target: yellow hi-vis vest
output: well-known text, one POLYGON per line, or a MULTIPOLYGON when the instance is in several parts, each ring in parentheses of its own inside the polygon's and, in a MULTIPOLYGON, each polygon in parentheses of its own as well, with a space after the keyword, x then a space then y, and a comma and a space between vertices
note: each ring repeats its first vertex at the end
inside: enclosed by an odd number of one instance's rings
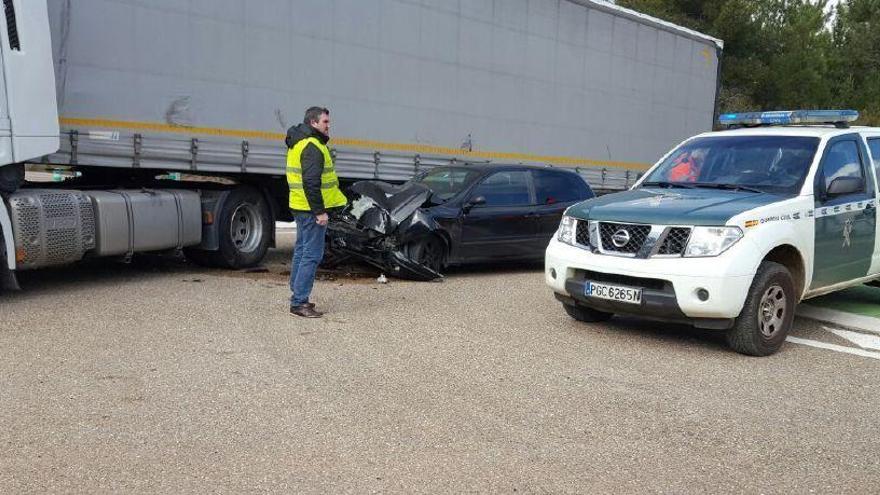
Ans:
POLYGON ((339 183, 332 158, 328 147, 315 138, 311 137, 299 141, 288 151, 286 173, 289 190, 289 209, 304 211, 311 211, 303 185, 301 157, 305 147, 309 144, 314 144, 322 153, 324 157, 324 166, 321 181, 321 191, 325 209, 344 206, 348 203, 346 198, 339 188, 339 183))

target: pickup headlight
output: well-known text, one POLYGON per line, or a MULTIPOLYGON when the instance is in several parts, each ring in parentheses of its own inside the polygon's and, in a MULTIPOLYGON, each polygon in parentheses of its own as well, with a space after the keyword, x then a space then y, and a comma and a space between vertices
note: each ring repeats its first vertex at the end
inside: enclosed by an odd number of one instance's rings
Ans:
POLYGON ((564 215, 561 220, 556 236, 558 241, 566 244, 573 245, 575 244, 575 233, 577 220, 572 217, 564 215))
POLYGON ((691 236, 684 253, 684 257, 712 257, 720 255, 728 249, 743 237, 743 231, 738 227, 698 227, 693 228, 691 236))

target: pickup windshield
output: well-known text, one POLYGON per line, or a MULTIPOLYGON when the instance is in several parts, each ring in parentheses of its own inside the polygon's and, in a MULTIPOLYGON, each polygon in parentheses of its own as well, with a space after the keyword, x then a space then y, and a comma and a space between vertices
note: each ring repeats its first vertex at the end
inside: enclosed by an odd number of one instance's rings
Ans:
POLYGON ((764 192, 794 194, 800 190, 817 150, 819 139, 814 137, 792 136, 719 136, 698 138, 688 141, 673 152, 642 182, 642 187, 676 187, 725 189, 752 192, 764 192))
POLYGON ((479 170, 472 169, 461 167, 438 167, 419 175, 412 179, 412 182, 418 183, 428 187, 432 191, 434 198, 438 199, 444 202, 455 196, 465 189, 482 174, 479 170))

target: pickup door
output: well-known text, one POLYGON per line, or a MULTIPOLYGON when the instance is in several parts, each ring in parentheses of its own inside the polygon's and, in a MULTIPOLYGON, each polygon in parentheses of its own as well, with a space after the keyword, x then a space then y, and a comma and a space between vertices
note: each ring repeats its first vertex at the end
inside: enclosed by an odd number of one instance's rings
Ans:
MULTIPOLYGON (((867 142, 869 150, 873 163, 874 174, 877 180, 877 186, 880 191, 880 135, 870 136, 867 138, 867 142)), ((874 258, 871 270, 871 275, 880 274, 880 223, 878 223, 878 235, 875 244, 874 258)), ((880 218, 878 218, 878 222, 880 222, 880 218)))
POLYGON ((832 138, 826 146, 814 186, 815 190, 815 238, 814 273, 811 288, 816 289, 869 276, 875 250, 877 225, 876 191, 873 166, 869 161, 867 150, 863 139, 856 133, 832 138), (831 185, 838 180, 849 181, 850 190, 842 194, 834 194, 831 185), (853 184, 861 184, 853 190, 853 184))

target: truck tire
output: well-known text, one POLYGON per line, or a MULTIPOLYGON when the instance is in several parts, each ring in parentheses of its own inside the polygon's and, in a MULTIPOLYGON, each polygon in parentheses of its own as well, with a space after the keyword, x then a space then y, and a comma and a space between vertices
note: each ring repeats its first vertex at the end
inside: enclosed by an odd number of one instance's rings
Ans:
POLYGON ((563 304, 564 309, 569 316, 574 319, 581 322, 587 322, 591 323, 598 322, 603 322, 607 321, 613 317, 613 313, 609 313, 593 309, 586 306, 563 304))
POLYGON ((215 251, 192 249, 185 250, 186 257, 195 263, 205 266, 233 269, 249 268, 258 265, 266 255, 271 239, 271 230, 274 226, 270 207, 261 193, 255 189, 247 186, 234 189, 224 201, 217 218, 219 233, 219 249, 215 251))
POLYGON ((0 193, 11 194, 18 190, 25 178, 25 169, 24 164, 9 164, 11 165, 0 166, 0 193))
POLYGON ((737 352, 753 356, 767 356, 776 352, 782 345, 792 325, 797 301, 793 279, 788 269, 783 265, 773 262, 765 261, 760 266, 754 278, 740 316, 736 319, 734 326, 727 334, 728 345, 737 352))

